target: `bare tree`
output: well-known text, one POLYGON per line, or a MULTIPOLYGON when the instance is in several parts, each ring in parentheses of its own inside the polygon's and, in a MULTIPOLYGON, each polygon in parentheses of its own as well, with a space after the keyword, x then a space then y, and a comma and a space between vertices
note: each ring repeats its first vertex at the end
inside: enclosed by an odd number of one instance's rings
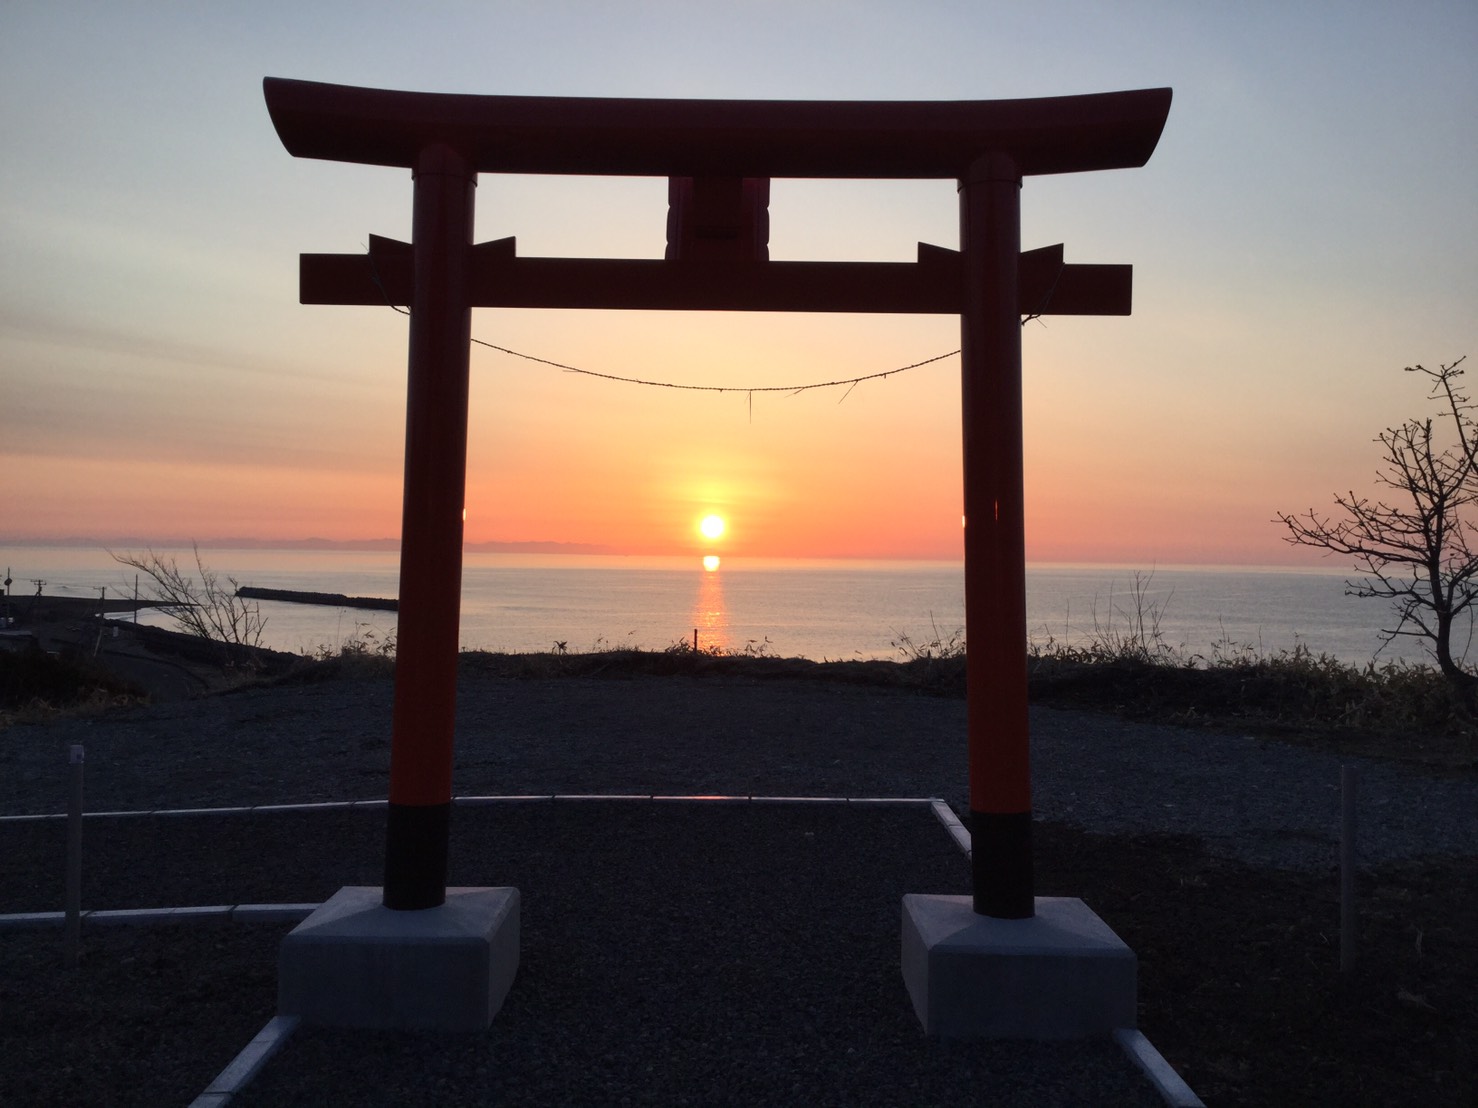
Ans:
POLYGON ((149 579, 149 589, 162 611, 171 616, 185 633, 234 646, 259 647, 265 625, 258 603, 245 601, 237 595, 238 581, 227 576, 225 584, 204 563, 197 544, 192 544, 198 578, 179 567, 174 557, 157 553, 151 549, 143 554, 111 554, 115 561, 139 571, 149 579))
POLYGON ((1384 450, 1376 481, 1394 493, 1394 505, 1350 493, 1334 496, 1341 515, 1321 518, 1312 508, 1301 516, 1278 514, 1290 543, 1322 549, 1352 558, 1363 578, 1345 582, 1347 595, 1391 600, 1397 617, 1394 627, 1381 632, 1387 643, 1402 635, 1423 639, 1442 673, 1470 708, 1478 704, 1478 677, 1467 667, 1467 641, 1455 648, 1454 633, 1465 624, 1471 639, 1474 600, 1478 598, 1478 555, 1475 551, 1474 505, 1478 503, 1478 415, 1460 383, 1462 358, 1433 371, 1419 365, 1405 369, 1432 379, 1429 397, 1446 407, 1437 417, 1412 419, 1381 433, 1376 440, 1384 450), (1442 447, 1436 419, 1451 420, 1454 441, 1442 447))

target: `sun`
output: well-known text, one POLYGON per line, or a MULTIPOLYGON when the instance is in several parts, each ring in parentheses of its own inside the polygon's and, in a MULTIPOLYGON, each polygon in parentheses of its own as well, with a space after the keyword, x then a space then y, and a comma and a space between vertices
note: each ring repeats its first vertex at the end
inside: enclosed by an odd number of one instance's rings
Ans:
POLYGON ((717 539, 723 535, 726 529, 726 522, 721 516, 711 514, 703 518, 699 524, 700 533, 706 538, 712 540, 717 539))

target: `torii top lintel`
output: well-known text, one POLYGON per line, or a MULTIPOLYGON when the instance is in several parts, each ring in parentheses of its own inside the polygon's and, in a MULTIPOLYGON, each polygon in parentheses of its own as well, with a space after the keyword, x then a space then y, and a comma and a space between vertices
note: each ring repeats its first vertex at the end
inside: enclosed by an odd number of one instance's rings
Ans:
POLYGON ((868 101, 761 101, 493 96, 392 91, 266 77, 265 98, 276 130, 290 154, 301 157, 410 168, 426 145, 442 141, 463 153, 477 172, 681 177, 902 178, 963 178, 974 159, 991 152, 1010 156, 1022 176, 1140 167, 1152 155, 1168 115, 1172 92, 1166 88, 1035 99, 922 102, 868 101))

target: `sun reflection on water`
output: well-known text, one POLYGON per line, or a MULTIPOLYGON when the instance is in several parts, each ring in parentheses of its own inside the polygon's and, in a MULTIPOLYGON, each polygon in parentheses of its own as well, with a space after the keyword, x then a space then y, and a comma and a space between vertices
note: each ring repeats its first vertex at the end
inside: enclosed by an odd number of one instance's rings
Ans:
POLYGON ((695 631, 695 646, 706 651, 721 651, 731 648, 729 618, 724 599, 721 574, 717 572, 719 567, 719 558, 713 554, 703 557, 703 572, 700 576, 691 618, 695 631))

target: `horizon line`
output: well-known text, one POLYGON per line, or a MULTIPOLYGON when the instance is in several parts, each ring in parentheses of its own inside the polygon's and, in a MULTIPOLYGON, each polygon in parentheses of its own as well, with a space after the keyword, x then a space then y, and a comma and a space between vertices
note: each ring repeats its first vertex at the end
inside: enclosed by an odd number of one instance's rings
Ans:
MULTIPOLYGON (((107 551, 137 547, 165 550, 188 550, 193 547, 216 550, 311 550, 357 552, 399 552, 400 538, 331 539, 319 536, 292 539, 231 536, 202 539, 171 537, 148 539, 138 536, 116 536, 104 539, 83 535, 0 538, 0 546, 35 548, 95 548, 107 551)), ((1356 569, 1322 566, 1305 561, 1282 561, 1210 559, 1203 561, 1158 561, 1078 558, 1029 558, 1027 564, 1039 567, 1129 567, 1145 573, 1186 568, 1205 570, 1311 569, 1356 574, 1356 569)), ((625 549, 608 544, 547 540, 487 540, 464 543, 464 552, 487 553, 561 554, 575 556, 641 557, 659 558, 697 556, 703 552, 686 549, 656 550, 625 549)), ((772 554, 740 555, 720 553, 720 557, 761 561, 852 561, 931 562, 963 564, 963 551, 952 555, 852 553, 846 554, 772 554)))

